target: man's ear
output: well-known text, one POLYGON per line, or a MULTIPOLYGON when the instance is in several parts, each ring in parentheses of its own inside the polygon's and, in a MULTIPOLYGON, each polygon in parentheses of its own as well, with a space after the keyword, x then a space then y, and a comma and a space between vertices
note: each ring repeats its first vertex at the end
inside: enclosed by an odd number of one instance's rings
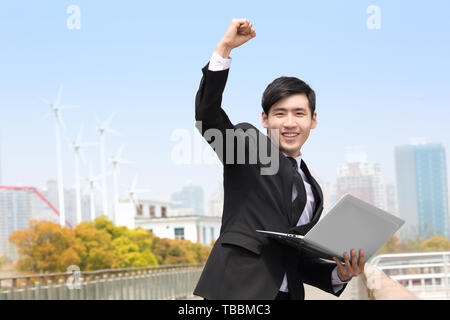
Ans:
POLYGON ((315 111, 313 115, 311 129, 314 129, 317 125, 317 114, 315 111))
POLYGON ((268 117, 264 111, 262 113, 262 124, 264 128, 268 128, 268 117))

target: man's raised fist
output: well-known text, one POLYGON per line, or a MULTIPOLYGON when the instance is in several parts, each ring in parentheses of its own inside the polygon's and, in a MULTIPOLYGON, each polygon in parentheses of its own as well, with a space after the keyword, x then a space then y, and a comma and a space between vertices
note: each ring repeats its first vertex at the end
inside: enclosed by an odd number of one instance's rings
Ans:
POLYGON ((231 50, 241 45, 256 36, 256 33, 252 25, 248 19, 238 19, 234 18, 231 22, 226 32, 221 41, 221 43, 227 47, 231 50))

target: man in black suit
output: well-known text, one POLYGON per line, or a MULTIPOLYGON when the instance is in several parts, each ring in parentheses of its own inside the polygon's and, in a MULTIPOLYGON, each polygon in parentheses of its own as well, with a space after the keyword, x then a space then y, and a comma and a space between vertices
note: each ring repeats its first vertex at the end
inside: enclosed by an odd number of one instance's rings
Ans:
POLYGON ((344 264, 335 257, 335 263, 323 260, 260 235, 255 230, 266 230, 295 233, 305 235, 318 221, 323 209, 323 195, 320 187, 309 171, 302 157, 301 148, 316 125, 315 93, 304 81, 293 77, 282 77, 275 80, 265 89, 262 100, 262 124, 267 130, 267 136, 247 122, 233 125, 221 106, 222 96, 228 76, 231 59, 229 55, 232 50, 256 36, 255 30, 247 19, 233 19, 208 64, 202 69, 203 75, 196 97, 195 110, 196 126, 217 154, 224 167, 224 204, 221 230, 193 294, 209 299, 286 299, 299 300, 304 299, 304 283, 314 286, 337 296, 341 294, 349 280, 362 272, 364 265, 364 256, 361 250, 357 261, 355 250, 351 251, 351 262, 346 252, 344 264))

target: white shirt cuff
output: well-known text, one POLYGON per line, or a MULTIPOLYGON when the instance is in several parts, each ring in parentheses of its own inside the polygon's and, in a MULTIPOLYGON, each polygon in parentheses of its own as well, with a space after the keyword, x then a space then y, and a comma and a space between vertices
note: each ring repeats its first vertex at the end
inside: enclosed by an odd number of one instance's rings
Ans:
POLYGON ((333 270, 331 276, 331 282, 334 292, 341 290, 344 284, 349 282, 351 280, 347 281, 341 281, 338 276, 337 273, 337 267, 338 269, 337 265, 333 270))
POLYGON ((211 71, 220 71, 225 70, 229 68, 232 60, 231 56, 228 58, 224 58, 219 55, 216 51, 214 51, 210 60, 208 69, 211 71))

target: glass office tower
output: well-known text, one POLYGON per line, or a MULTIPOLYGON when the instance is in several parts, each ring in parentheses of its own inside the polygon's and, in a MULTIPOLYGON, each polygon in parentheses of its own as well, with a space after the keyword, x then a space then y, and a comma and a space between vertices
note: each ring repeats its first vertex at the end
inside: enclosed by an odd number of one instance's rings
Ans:
POLYGON ((448 198, 446 164, 445 148, 440 144, 424 144, 401 146, 395 148, 396 172, 399 213, 401 218, 407 221, 400 232, 403 237, 413 237, 419 235, 426 238, 432 235, 438 235, 449 237, 448 198))

